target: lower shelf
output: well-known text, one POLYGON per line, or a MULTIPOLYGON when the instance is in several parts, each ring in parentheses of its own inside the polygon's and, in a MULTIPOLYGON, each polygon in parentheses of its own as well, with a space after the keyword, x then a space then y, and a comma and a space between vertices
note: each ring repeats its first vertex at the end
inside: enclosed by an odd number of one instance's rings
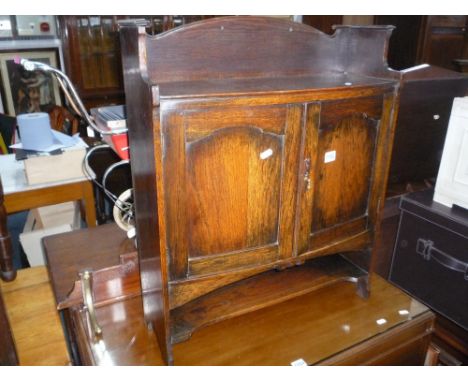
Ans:
POLYGON ((272 270, 229 285, 209 293, 171 311, 171 340, 173 344, 187 340, 196 329, 230 318, 263 308, 303 295, 312 291, 337 282, 351 281, 357 283, 357 292, 361 297, 366 298, 368 293, 367 282, 367 273, 358 268, 340 256, 334 255, 311 260, 299 266, 280 271, 272 270))

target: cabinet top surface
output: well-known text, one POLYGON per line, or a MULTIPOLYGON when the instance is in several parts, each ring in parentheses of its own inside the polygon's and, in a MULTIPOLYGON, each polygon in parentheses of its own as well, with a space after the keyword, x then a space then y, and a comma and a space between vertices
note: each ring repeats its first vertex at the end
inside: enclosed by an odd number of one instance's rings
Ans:
POLYGON ((328 91, 357 92, 360 90, 373 87, 390 87, 396 84, 395 80, 344 73, 331 72, 318 75, 304 76, 284 76, 265 78, 245 78, 237 79, 233 78, 196 80, 194 81, 185 81, 162 83, 159 84, 159 95, 161 100, 168 99, 195 98, 209 97, 236 96, 246 96, 276 94, 276 95, 287 94, 307 93, 321 91, 328 91))

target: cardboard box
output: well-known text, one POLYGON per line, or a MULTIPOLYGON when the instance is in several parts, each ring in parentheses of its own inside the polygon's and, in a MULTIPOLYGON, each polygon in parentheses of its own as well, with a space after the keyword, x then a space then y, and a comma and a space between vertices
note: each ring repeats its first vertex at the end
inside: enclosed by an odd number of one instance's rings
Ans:
POLYGON ((80 228, 81 220, 79 205, 77 202, 69 202, 38 208, 30 210, 23 232, 19 235, 20 242, 31 266, 45 265, 44 255, 41 241, 43 237, 55 234, 69 231, 80 228))
POLYGON ((25 170, 27 182, 31 185, 49 182, 56 182, 85 177, 85 173, 83 171, 83 161, 86 154, 86 149, 82 147, 67 150, 58 155, 42 156, 31 157, 25 160, 24 161, 25 170))
POLYGON ((44 254, 41 241, 43 237, 52 235, 60 233, 72 231, 72 228, 70 224, 65 224, 63 225, 57 226, 49 228, 36 230, 29 232, 23 233, 19 235, 19 239, 31 267, 43 265, 45 264, 44 254))
POLYGON ((79 202, 67 202, 59 204, 37 208, 31 211, 36 221, 35 229, 49 228, 65 224, 70 224, 73 229, 81 229, 81 217, 79 205, 79 202))

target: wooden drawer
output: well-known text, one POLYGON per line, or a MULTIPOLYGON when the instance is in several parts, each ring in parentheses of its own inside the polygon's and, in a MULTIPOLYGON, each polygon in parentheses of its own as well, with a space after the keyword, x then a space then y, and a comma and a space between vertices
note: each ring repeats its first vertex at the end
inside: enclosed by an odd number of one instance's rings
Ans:
POLYGON ((434 317, 432 313, 428 312, 418 318, 418 319, 377 336, 372 339, 321 362, 317 365, 332 365, 336 366, 347 365, 398 365, 402 366, 411 365, 423 365, 431 335, 434 321, 434 317))
POLYGON ((433 335, 431 341, 432 345, 439 350, 439 363, 443 365, 453 366, 458 365, 468 365, 468 332, 443 316, 437 315, 435 323, 433 335))
POLYGON ((400 206, 402 212, 390 276, 390 280, 395 283, 442 315, 448 318, 464 328, 468 328, 468 310, 466 304, 468 297, 468 212, 460 210, 451 209, 432 201, 432 192, 421 192, 403 198, 400 206))

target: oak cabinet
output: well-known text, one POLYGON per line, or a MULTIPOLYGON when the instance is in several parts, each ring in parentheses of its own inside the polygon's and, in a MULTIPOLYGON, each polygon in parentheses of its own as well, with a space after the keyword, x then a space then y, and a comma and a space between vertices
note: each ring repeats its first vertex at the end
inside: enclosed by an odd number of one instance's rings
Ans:
POLYGON ((146 35, 144 24, 121 22, 121 39, 141 281, 145 318, 152 324, 165 360, 172 364, 172 345, 185 340, 199 328, 283 301, 339 281, 355 281, 358 294, 364 298, 369 294, 368 277, 386 183, 393 136, 399 78, 397 73, 387 70, 384 57, 392 27, 339 27, 332 37, 303 24, 266 17, 227 17, 195 23, 155 37, 146 35))

